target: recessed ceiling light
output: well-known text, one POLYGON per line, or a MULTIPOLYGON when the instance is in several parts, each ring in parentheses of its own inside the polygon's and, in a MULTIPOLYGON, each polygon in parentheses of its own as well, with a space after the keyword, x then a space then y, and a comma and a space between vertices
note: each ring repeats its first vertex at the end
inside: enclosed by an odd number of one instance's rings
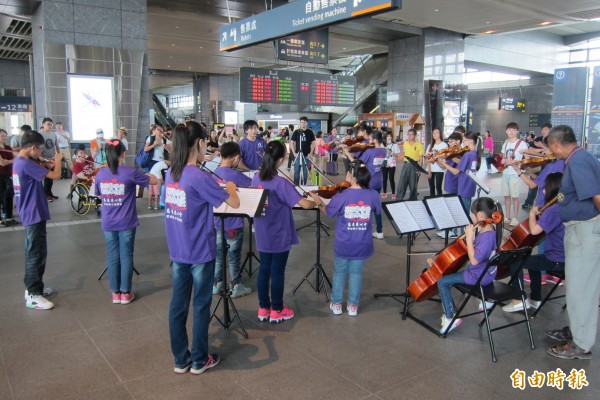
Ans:
POLYGON ((490 24, 490 21, 487 21, 484 23, 489 24, 490 24))
POLYGON ((173 43, 170 45, 174 47, 175 45, 175 43, 173 43))
POLYGON ((191 66, 187 67, 189 68, 190 71, 192 67, 191 66))
POLYGON ((200 49, 203 49, 203 46, 199 46, 200 49))
POLYGON ((434 9, 434 12, 439 12, 439 9, 434 9))
POLYGON ((179 29, 179 26, 175 26, 175 29, 179 29))
POLYGON ((343 50, 347 50, 347 48, 345 47, 343 48, 341 49, 343 50))
POLYGON ((491 34, 497 32, 494 30, 489 30, 482 33, 486 34, 491 34))
POLYGON ((171 59, 174 57, 170 56, 167 58, 171 59))
POLYGON ((168 65, 166 66, 169 68, 172 66, 168 65))
POLYGON ((545 21, 539 24, 539 25, 543 26, 548 25, 552 23, 551 21, 545 21))

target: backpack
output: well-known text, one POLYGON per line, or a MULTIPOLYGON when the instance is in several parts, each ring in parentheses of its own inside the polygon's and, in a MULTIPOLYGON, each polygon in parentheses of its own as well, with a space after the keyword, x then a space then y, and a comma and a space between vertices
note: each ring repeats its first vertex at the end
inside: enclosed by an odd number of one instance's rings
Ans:
MULTIPOLYGON (((148 152, 144 151, 145 145, 140 148, 140 149, 135 159, 135 163, 137 164, 139 168, 146 169, 148 168, 150 161, 153 157, 154 153, 154 149, 152 149, 148 152)), ((152 145, 154 141, 154 136, 148 136, 147 136, 145 142, 144 140, 144 144, 148 138, 149 137, 150 137, 150 145, 152 145)))

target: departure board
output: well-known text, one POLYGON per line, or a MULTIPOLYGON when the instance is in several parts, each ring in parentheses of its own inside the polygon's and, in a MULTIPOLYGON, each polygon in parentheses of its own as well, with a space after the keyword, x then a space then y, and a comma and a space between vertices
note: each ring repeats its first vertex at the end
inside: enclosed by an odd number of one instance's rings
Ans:
POLYGON ((349 106, 354 105, 355 97, 356 81, 355 77, 311 73, 282 70, 275 70, 252 68, 240 68, 240 101, 252 103, 310 105, 331 106, 349 106))

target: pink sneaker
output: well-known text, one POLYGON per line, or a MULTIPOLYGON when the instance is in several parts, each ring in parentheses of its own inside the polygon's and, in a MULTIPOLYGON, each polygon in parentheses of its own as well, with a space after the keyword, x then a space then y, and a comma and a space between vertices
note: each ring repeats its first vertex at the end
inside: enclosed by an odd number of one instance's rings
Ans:
POLYGON ((270 323, 275 324, 291 319, 294 317, 294 311, 285 306, 285 304, 282 310, 278 312, 274 310, 271 310, 270 315, 270 323))
POLYGON ((121 293, 121 304, 124 305, 131 303, 134 300, 135 296, 135 292, 133 291, 128 292, 130 293, 121 293))
POLYGON ((392 194, 391 198, 394 200, 397 199, 397 195, 396 194, 392 194))
POLYGON ((532 282, 531 281, 529 274, 523 274, 523 278, 524 282, 528 283, 532 282))
POLYGON ((121 302, 121 293, 119 292, 113 292, 112 295, 112 303, 115 304, 120 304, 121 302))
POLYGON ((559 286, 564 286, 564 280, 561 280, 560 278, 550 275, 543 275, 542 278, 543 281, 545 279, 546 282, 553 284, 559 284, 559 286))
POLYGON ((270 315, 271 311, 270 308, 259 308, 258 311, 258 320, 262 322, 269 320, 270 315))
POLYGON ((382 193, 381 192, 380 197, 383 199, 387 198, 387 193, 382 193))

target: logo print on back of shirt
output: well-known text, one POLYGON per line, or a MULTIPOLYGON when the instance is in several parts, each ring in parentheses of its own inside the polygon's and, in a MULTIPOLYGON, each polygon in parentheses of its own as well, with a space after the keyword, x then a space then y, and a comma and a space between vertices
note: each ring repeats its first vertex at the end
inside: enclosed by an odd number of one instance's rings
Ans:
POLYGON ((184 190, 179 188, 179 186, 176 182, 176 184, 167 184, 165 192, 165 203, 168 207, 179 210, 187 210, 187 205, 186 194, 184 190))
POLYGON ((101 192, 103 196, 108 197, 116 197, 125 195, 125 186, 122 182, 118 182, 116 178, 114 178, 110 181, 102 181, 100 185, 101 192))
POLYGON ((370 220, 371 212, 371 208, 369 205, 365 205, 364 201, 359 201, 358 204, 351 204, 347 205, 344 209, 344 217, 349 220, 355 222, 364 222, 370 220))

